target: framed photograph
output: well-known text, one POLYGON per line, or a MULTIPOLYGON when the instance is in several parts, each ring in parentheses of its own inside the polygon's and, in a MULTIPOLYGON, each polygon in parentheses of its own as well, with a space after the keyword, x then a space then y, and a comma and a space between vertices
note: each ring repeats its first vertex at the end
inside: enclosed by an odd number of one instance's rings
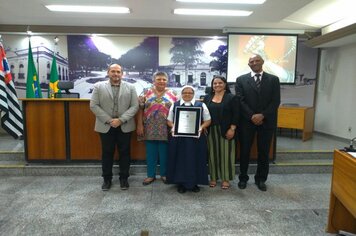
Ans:
POLYGON ((200 107, 194 107, 176 106, 175 108, 174 119, 174 136, 177 137, 193 137, 198 138, 199 136, 199 131, 201 120, 202 112, 202 108, 200 107))

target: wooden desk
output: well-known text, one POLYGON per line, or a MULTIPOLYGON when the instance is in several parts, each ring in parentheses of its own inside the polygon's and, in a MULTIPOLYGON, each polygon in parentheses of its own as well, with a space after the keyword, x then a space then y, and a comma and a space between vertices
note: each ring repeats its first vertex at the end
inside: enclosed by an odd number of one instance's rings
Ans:
POLYGON ((312 138, 313 133, 314 119, 314 108, 310 107, 294 107, 280 106, 278 110, 278 118, 277 127, 280 128, 286 128, 302 130, 302 140, 305 141, 311 138, 312 138))
MULTIPOLYGON (((101 144, 99 135, 94 131, 95 117, 89 107, 89 99, 20 99, 22 102, 24 114, 25 140, 25 157, 27 161, 84 161, 101 160, 101 144)), ((131 156, 133 160, 145 160, 145 149, 144 142, 137 142, 136 132, 133 132, 131 142, 131 156)), ((116 159, 119 157, 116 154, 116 159)))
MULTIPOLYGON (((24 116, 25 159, 30 162, 35 161, 39 162, 48 161, 101 161, 101 144, 99 134, 94 131, 95 117, 89 107, 89 99, 72 99, 68 98, 58 99, 46 99, 19 99, 22 101, 24 116)), ((133 131, 131 141, 131 156, 132 160, 145 160, 146 156, 146 152, 144 142, 138 142, 136 132, 133 131)), ((270 160, 275 160, 275 139, 273 139, 270 151, 270 160)), ((251 160, 257 160, 256 140, 251 150, 251 160)))
POLYGON ((356 159, 344 152, 338 150, 334 150, 334 157, 332 177, 330 200, 329 213, 328 221, 327 232, 332 233, 338 233, 339 230, 342 230, 356 234, 356 159))

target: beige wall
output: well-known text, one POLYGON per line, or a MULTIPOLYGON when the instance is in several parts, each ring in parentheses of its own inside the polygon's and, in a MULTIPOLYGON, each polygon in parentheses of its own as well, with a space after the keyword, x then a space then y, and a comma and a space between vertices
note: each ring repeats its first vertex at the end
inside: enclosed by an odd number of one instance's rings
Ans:
POLYGON ((350 139, 356 137, 356 43, 339 47, 323 49, 321 53, 321 58, 320 62, 318 83, 315 108, 316 106, 315 123, 315 131, 332 135, 343 138, 350 139), (351 127, 351 131, 349 131, 349 127, 351 127))

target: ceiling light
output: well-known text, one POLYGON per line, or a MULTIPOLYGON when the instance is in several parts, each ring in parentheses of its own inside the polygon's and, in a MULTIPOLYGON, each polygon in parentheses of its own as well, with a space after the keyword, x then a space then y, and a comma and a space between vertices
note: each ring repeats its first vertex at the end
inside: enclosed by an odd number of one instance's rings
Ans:
POLYGON ((174 14, 185 15, 197 15, 216 16, 222 16, 220 17, 227 16, 248 16, 253 13, 252 12, 252 11, 232 10, 223 10, 205 9, 174 9, 174 14))
POLYGON ((58 36, 55 36, 54 39, 55 44, 57 45, 59 41, 59 40, 58 36))
POLYGON ((177 0, 175 1, 181 2, 198 3, 210 3, 227 4, 262 4, 266 1, 264 0, 177 0))
POLYGON ((26 32, 28 36, 30 36, 34 33, 30 30, 30 26, 27 26, 26 32))
POLYGON ((130 9, 125 7, 116 7, 108 6, 110 7, 96 6, 84 6, 74 5, 76 6, 70 5, 46 5, 46 9, 47 8, 51 11, 70 12, 77 12, 96 13, 111 13, 126 14, 130 13, 130 9))

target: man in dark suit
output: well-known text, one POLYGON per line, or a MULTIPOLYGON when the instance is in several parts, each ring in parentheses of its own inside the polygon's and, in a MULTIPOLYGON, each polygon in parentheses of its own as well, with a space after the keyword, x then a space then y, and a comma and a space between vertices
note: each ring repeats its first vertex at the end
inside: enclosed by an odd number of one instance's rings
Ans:
POLYGON ((239 129, 240 150, 240 171, 238 187, 241 189, 245 189, 249 178, 248 174, 248 170, 250 155, 250 151, 256 132, 257 134, 257 149, 258 153, 257 170, 254 177, 256 186, 262 191, 267 191, 266 182, 269 170, 269 152, 271 141, 277 125, 277 113, 280 102, 280 87, 279 78, 262 70, 264 61, 260 55, 252 55, 249 59, 248 64, 252 71, 237 78, 236 83, 236 93, 240 101, 240 107, 241 113, 239 129))
POLYGON ((111 186, 113 173, 112 172, 115 148, 117 146, 119 155, 120 179, 120 186, 123 191, 129 188, 128 180, 130 164, 130 150, 131 134, 135 129, 135 122, 134 117, 139 108, 137 94, 134 86, 126 82, 121 80, 123 75, 121 66, 117 64, 114 64, 109 66, 107 74, 110 80, 95 83, 90 103, 90 109, 96 115, 95 131, 99 133, 102 146, 102 177, 104 178, 104 182, 102 186, 102 190, 105 191, 109 190, 111 186))

